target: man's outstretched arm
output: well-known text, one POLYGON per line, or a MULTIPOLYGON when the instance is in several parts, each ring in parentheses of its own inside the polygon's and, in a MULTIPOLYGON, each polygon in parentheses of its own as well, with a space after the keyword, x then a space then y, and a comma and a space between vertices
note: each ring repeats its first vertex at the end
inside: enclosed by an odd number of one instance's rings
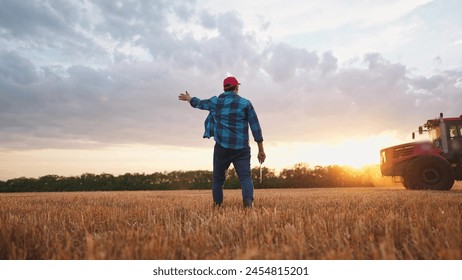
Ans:
POLYGON ((209 110, 209 111, 214 108, 214 104, 216 104, 216 97, 213 97, 209 99, 204 99, 202 100, 196 97, 191 97, 189 93, 186 90, 185 93, 180 93, 179 97, 178 97, 180 101, 188 101, 193 108, 195 108, 203 110, 209 110))

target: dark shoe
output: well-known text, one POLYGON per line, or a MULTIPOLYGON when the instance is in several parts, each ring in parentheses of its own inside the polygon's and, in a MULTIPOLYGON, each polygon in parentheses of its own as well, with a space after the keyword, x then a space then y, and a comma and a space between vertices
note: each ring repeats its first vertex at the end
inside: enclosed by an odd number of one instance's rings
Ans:
POLYGON ((245 208, 252 208, 253 201, 251 200, 243 200, 244 209, 245 208))

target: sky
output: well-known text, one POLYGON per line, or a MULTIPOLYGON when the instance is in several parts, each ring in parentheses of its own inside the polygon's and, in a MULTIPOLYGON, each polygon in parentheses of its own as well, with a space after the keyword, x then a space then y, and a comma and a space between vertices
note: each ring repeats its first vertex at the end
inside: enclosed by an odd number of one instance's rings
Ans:
MULTIPOLYGON (((0 10, 0 180, 22 177, 37 177, 49 174, 76 176, 86 173, 149 173, 176 170, 212 170, 213 139, 203 139, 203 124, 208 112, 194 109, 178 99, 178 94, 187 90, 193 96, 203 99, 221 94, 223 78, 233 75, 242 83, 239 94, 252 102, 262 126, 267 159, 264 165, 278 170, 303 162, 311 166, 339 164, 358 167, 378 163, 380 148, 413 140, 409 136, 419 126, 443 112, 447 116, 459 116, 462 112, 462 0, 408 0, 372 1, 362 0, 264 1, 107 1, 65 0, 33 1, 1 0, 0 10)), ((257 166, 256 143, 251 140, 252 166, 257 166)))

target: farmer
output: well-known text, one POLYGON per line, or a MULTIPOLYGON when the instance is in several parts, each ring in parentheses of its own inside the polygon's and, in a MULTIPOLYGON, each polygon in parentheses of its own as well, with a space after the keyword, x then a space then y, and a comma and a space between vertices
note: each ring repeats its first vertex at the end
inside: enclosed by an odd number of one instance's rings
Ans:
POLYGON ((179 95, 179 100, 188 101, 192 107, 209 111, 209 115, 205 121, 205 129, 204 138, 214 137, 215 142, 213 160, 213 180, 212 191, 214 206, 221 206, 223 202, 223 188, 227 170, 232 162, 237 174, 242 188, 243 206, 251 209, 254 198, 254 188, 251 176, 251 170, 250 163, 251 153, 249 143, 249 125, 253 136, 258 145, 258 159, 260 163, 263 163, 266 157, 263 146, 263 140, 262 131, 255 111, 250 101, 238 95, 239 87, 240 84, 235 77, 226 77, 223 82, 224 92, 217 97, 216 96, 202 100, 196 97, 191 97, 187 91, 179 95))

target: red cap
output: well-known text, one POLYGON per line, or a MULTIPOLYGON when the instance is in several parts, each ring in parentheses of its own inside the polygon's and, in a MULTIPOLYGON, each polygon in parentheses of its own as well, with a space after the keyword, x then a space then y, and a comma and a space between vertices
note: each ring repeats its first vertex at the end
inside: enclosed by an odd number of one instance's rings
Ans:
POLYGON ((224 89, 230 88, 237 85, 241 85, 240 84, 237 80, 236 78, 231 76, 232 77, 228 77, 224 79, 223 84, 224 89))

